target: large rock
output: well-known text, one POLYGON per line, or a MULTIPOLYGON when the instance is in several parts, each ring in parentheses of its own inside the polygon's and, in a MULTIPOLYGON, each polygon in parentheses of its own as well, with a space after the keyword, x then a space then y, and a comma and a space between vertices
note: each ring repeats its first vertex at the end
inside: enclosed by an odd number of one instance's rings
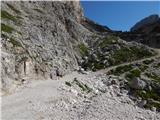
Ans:
POLYGON ((146 86, 147 85, 146 82, 145 82, 139 78, 134 78, 131 82, 130 84, 131 88, 136 89, 144 89, 146 86))

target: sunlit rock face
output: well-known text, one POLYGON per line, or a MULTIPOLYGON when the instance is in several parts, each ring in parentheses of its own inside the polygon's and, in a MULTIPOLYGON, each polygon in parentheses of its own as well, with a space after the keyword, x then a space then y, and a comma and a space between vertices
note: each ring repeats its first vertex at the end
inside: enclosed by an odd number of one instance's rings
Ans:
MULTIPOLYGON (((18 80, 23 79, 29 77, 36 79, 42 78, 45 79, 50 78, 50 77, 54 79, 55 75, 55 71, 58 67, 59 70, 63 75, 73 70, 78 66, 77 61, 80 57, 79 49, 77 47, 81 42, 85 42, 92 34, 92 33, 80 24, 81 20, 83 17, 83 12, 81 7, 79 1, 73 2, 74 1, 45 2, 41 1, 37 2, 33 1, 23 1, 19 2, 2 2, 2 8, 1 13, 2 21, 1 25, 2 31, 2 51, 9 56, 15 57, 10 59, 12 60, 6 64, 2 64, 3 69, 8 69, 13 72, 9 75, 4 71, 2 75, 2 81, 7 81, 6 79, 18 80)), ((6 58, 2 62, 6 63, 6 58)))

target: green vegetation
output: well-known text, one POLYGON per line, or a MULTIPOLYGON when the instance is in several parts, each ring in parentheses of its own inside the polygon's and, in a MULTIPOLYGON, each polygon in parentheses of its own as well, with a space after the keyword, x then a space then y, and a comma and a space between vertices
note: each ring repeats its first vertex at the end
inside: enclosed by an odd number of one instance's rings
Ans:
POLYGON ((65 81, 65 84, 70 87, 72 86, 70 82, 65 81))
POLYGON ((154 90, 149 91, 149 90, 145 92, 144 92, 141 90, 134 90, 133 95, 136 97, 140 97, 144 100, 147 100, 147 104, 143 107, 148 108, 157 107, 155 108, 160 109, 160 102, 157 101, 160 101, 160 97, 156 91, 154 90), (152 101, 149 99, 154 99, 152 101))
POLYGON ((16 17, 10 14, 6 11, 2 10, 1 13, 1 18, 10 20, 15 21, 16 21, 16 17))
POLYGON ((134 47, 129 48, 131 49, 131 53, 135 56, 133 57, 137 57, 135 58, 138 59, 152 56, 155 55, 153 53, 142 47, 140 48, 134 46, 134 47))
POLYGON ((112 55, 112 59, 113 59, 115 60, 110 63, 113 65, 120 64, 120 63, 132 61, 144 58, 144 57, 148 57, 153 55, 152 53, 142 48, 131 47, 129 48, 124 47, 119 50, 115 51, 112 55))
POLYGON ((88 93, 92 91, 92 89, 85 84, 81 82, 76 79, 74 79, 73 83, 75 83, 80 87, 82 91, 84 91, 88 93))
POLYGON ((8 36, 2 33, 1 32, 1 37, 3 38, 7 38, 5 39, 10 38, 8 36))
POLYGON ((142 91, 144 90, 135 90, 134 95, 138 97, 138 96, 142 98, 143 99, 150 99, 148 98, 153 99, 159 101, 160 101, 160 96, 156 93, 157 92, 153 90, 149 91, 149 90, 145 92, 142 91))
POLYGON ((134 54, 130 53, 129 49, 125 48, 122 48, 122 49, 115 51, 112 56, 112 59, 114 59, 114 62, 113 60, 111 64, 114 65, 129 61, 131 61, 132 56, 130 56, 134 54))
POLYGON ((1 24, 1 29, 3 32, 12 33, 14 30, 15 29, 11 27, 2 23, 1 24))
POLYGON ((97 71, 96 70, 105 68, 105 65, 101 63, 97 62, 95 62, 94 65, 93 71, 97 71))
POLYGON ((83 43, 82 43, 78 45, 78 47, 82 56, 86 56, 88 53, 89 48, 83 43))
POLYGON ((115 70, 112 70, 108 73, 116 75, 120 75, 126 72, 131 70, 132 68, 133 70, 133 66, 130 64, 131 65, 126 65, 117 67, 115 70))
POLYGON ((11 5, 7 3, 7 6, 11 9, 16 13, 20 14, 21 12, 15 8, 11 5))
POLYGON ((107 47, 112 44, 116 44, 118 39, 118 37, 110 35, 111 36, 108 36, 98 45, 102 48, 107 47))
POLYGON ((144 60, 143 63, 147 65, 152 64, 150 63, 154 62, 154 59, 150 59, 152 60, 144 60))
POLYGON ((149 67, 147 65, 141 64, 137 67, 143 72, 149 67))
POLYGON ((132 70, 128 73, 125 75, 125 78, 130 81, 132 80, 136 77, 140 77, 141 73, 142 72, 138 69, 133 69, 135 70, 132 70))
POLYGON ((40 13, 43 13, 43 11, 37 8, 34 8, 36 9, 32 9, 40 13))
POLYGON ((135 70, 131 70, 130 72, 133 76, 138 77, 140 77, 141 73, 142 72, 138 69, 133 69, 135 70))
POLYGON ((159 83, 160 83, 160 77, 154 73, 145 73, 145 75, 149 78, 150 78, 159 83))
POLYGON ((159 112, 160 108, 160 103, 158 102, 149 102, 143 107, 151 109, 152 107, 156 107, 158 110, 159 112))

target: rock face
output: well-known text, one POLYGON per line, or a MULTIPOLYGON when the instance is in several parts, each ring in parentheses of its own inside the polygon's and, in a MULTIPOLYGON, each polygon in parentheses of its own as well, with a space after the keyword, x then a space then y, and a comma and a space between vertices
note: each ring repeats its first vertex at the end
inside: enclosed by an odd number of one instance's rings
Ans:
POLYGON ((142 80, 141 80, 138 78, 134 78, 131 83, 131 87, 134 89, 144 89, 146 87, 146 83, 142 80))
MULTIPOLYGON (((139 22, 137 23, 131 28, 131 32, 138 31, 144 27, 149 25, 154 24, 160 21, 160 20, 159 16, 155 14, 156 15, 150 15, 150 16, 143 19, 139 22)), ((153 25, 152 27, 154 27, 153 25)), ((144 32, 145 32, 145 31, 144 30, 144 32)))
POLYGON ((1 13, 2 21, 1 25, 2 31, 2 49, 3 53, 8 55, 11 61, 7 62, 8 57, 2 61, 3 70, 7 69, 8 70, 12 71, 11 75, 9 76, 7 71, 4 71, 2 75, 2 81, 9 81, 6 79, 21 79, 29 77, 36 79, 41 78, 45 78, 45 79, 50 77, 54 79, 55 75, 56 68, 58 67, 60 71, 63 75, 68 72, 73 70, 74 68, 78 66, 77 62, 77 58, 80 58, 79 50, 77 47, 81 42, 85 42, 92 34, 89 30, 82 26, 80 23, 83 18, 83 13, 79 2, 64 2, 66 1, 60 2, 38 2, 30 1, 26 2, 22 1, 23 2, 2 2, 2 15, 1 13), (14 76, 15 77, 10 77, 10 76, 14 76), (14 68, 11 66, 15 66, 14 68), (15 74, 17 74, 16 78, 15 74))

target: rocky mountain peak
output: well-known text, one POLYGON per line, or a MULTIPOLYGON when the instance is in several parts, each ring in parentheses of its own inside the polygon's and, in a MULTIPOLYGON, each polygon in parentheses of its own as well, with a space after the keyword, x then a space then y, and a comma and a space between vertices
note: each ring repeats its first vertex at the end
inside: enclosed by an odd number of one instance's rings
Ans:
POLYGON ((141 20, 132 27, 130 31, 132 31, 130 32, 136 31, 143 27, 157 22, 160 21, 160 17, 156 14, 152 14, 154 15, 151 15, 141 20))

